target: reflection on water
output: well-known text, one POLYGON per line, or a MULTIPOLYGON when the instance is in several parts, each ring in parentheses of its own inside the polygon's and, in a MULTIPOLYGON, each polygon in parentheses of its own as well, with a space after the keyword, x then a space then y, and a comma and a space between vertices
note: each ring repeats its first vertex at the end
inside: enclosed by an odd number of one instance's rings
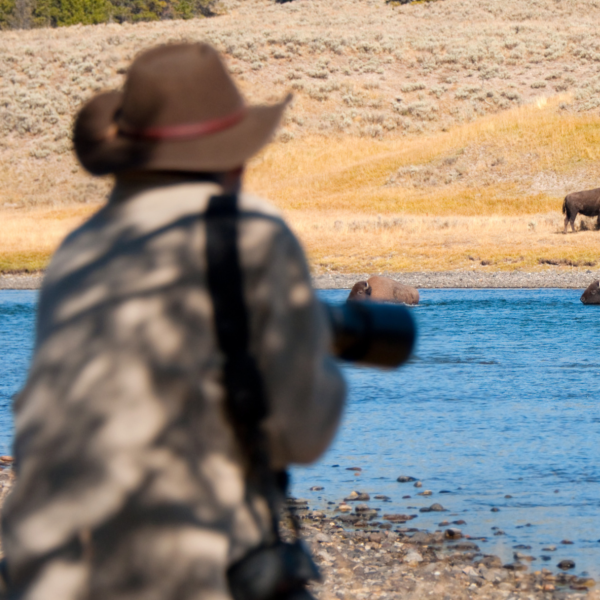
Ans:
MULTIPOLYGON (((354 489, 391 496, 391 502, 371 501, 371 505, 392 512, 420 514, 410 525, 435 530, 439 521, 464 519, 463 531, 473 536, 487 536, 489 541, 481 544, 483 552, 499 554, 509 561, 516 544, 532 545, 525 553, 538 557, 534 567, 554 566, 565 557, 577 562, 576 572, 600 576, 600 464, 597 451, 600 431, 599 377, 600 355, 596 348, 600 307, 583 307, 576 290, 421 290, 422 304, 412 309, 420 329, 415 358, 399 371, 387 372, 345 366, 351 394, 342 426, 333 446, 317 465, 294 469, 294 495, 311 499, 315 506, 340 498, 354 489), (417 509, 438 501, 451 512, 421 514, 417 509), (396 482, 398 475, 411 475, 423 481, 423 489, 396 482), (308 492, 313 484, 325 486, 324 492, 308 492), (359 477, 345 468, 354 466, 362 467, 359 477), (421 490, 432 490, 433 496, 417 496, 421 490), (541 551, 552 544, 558 546, 555 552, 541 551), (573 545, 560 545, 562 539, 573 540, 573 545), (494 536, 496 526, 506 534, 494 536), (547 564, 541 556, 552 556, 547 564)), ((0 453, 9 452, 12 433, 10 399, 24 380, 33 341, 36 292, 0 291, 0 453)), ((344 301, 347 291, 323 291, 320 296, 330 301, 344 301)))
MULTIPOLYGON (((331 449, 317 465, 293 469, 294 495, 310 499, 315 507, 327 500, 338 500, 353 490, 391 496, 391 503, 370 502, 385 511, 420 514, 410 525, 435 530, 439 521, 465 519, 464 532, 489 538, 481 550, 498 554, 508 561, 516 544, 530 545, 535 567, 554 566, 563 558, 573 558, 578 570, 600 575, 600 462, 597 449, 600 438, 599 357, 595 342, 599 331, 600 307, 585 307, 579 302, 580 290, 421 290, 422 303, 412 310, 420 328, 415 358, 395 373, 346 366, 350 398, 343 424, 331 449), (423 481, 423 489, 396 482, 398 475, 411 475, 423 481), (417 509, 439 502, 452 512, 421 514, 417 509), (308 492, 313 484, 325 486, 324 492, 308 492), (346 467, 363 467, 359 477, 346 467), (417 496, 421 490, 432 490, 433 496, 417 496), (555 552, 541 551, 552 544, 558 546, 555 552), (574 545, 560 545, 563 539, 574 541, 574 545), (494 536, 496 526, 506 534, 494 536), (547 563, 540 557, 552 556, 547 563)), ((333 290, 321 292, 321 297, 331 302, 343 301, 348 292, 333 290)))

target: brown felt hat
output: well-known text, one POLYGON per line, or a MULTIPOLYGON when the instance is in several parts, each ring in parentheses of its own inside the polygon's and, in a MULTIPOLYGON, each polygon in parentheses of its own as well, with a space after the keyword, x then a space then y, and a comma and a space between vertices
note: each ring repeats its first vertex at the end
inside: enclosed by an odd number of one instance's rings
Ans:
POLYGON ((131 65, 122 91, 108 91, 95 96, 80 111, 75 121, 73 138, 76 153, 82 165, 93 174, 100 175, 134 169, 209 172, 226 171, 240 167, 269 141, 291 96, 279 104, 266 106, 247 106, 215 49, 206 43, 159 45, 141 54, 131 65))

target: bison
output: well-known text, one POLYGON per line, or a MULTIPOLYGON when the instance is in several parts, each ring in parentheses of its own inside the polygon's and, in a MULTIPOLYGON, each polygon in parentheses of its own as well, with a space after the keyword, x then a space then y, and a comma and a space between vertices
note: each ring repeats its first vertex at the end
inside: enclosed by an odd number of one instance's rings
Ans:
POLYGON ((600 281, 596 280, 591 284, 588 287, 581 296, 580 300, 583 304, 588 305, 600 304, 600 281))
POLYGON ((585 216, 591 217, 598 216, 597 226, 600 230, 600 188, 572 193, 566 196, 563 203, 562 211, 565 215, 564 232, 566 234, 569 221, 573 232, 575 231, 574 226, 575 218, 579 213, 585 216))
POLYGON ((419 293, 417 289, 412 287, 401 284, 389 278, 378 276, 372 276, 366 281, 362 281, 355 284, 352 288, 348 297, 348 301, 362 300, 369 299, 377 301, 397 302, 406 304, 415 305, 419 303, 419 293))

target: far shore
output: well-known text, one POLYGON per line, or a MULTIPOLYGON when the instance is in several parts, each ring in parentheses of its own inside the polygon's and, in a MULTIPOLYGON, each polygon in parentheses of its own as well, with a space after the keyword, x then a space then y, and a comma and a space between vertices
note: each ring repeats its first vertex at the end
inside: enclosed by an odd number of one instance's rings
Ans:
MULTIPOLYGON (((478 271, 405 272, 361 273, 338 273, 334 272, 312 276, 315 289, 350 289, 356 281, 366 280, 372 275, 378 274, 390 277, 404 284, 421 289, 439 289, 462 288, 482 289, 489 288, 521 289, 542 288, 585 289, 594 281, 600 279, 600 270, 580 270, 551 269, 537 272, 509 271, 486 272, 478 271)), ((17 274, 0 274, 0 290, 33 290, 41 288, 43 272, 17 274)))

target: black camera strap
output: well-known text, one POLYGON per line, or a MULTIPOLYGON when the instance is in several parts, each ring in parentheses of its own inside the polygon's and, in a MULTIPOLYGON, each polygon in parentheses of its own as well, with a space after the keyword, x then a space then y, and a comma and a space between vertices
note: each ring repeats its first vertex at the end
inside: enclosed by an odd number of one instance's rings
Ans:
POLYGON ((238 225, 240 217, 237 194, 211 196, 206 213, 207 282, 213 305, 218 344, 224 356, 224 382, 231 421, 249 459, 249 477, 253 478, 265 495, 271 511, 275 539, 279 538, 276 494, 284 496, 287 490, 287 473, 273 473, 270 467, 266 439, 260 428, 260 424, 269 412, 262 378, 255 359, 250 350, 250 327, 243 286, 243 272, 240 264, 238 242, 238 225))
MULTIPOLYGON (((206 224, 207 281, 213 304, 218 345, 224 356, 223 378, 226 390, 228 411, 237 436, 247 454, 247 476, 263 494, 269 506, 272 524, 272 539, 229 567, 226 574, 233 600, 315 600, 305 587, 308 581, 320 579, 319 570, 301 542, 299 522, 294 512, 287 507, 297 539, 292 544, 280 539, 278 509, 287 492, 288 478, 286 471, 275 472, 271 469, 266 436, 259 426, 268 414, 269 408, 262 378, 250 346, 250 321, 244 297, 243 279, 238 242, 238 227, 242 216, 239 210, 237 195, 211 196, 205 216, 206 224)), ((253 217, 260 218, 259 214, 253 213, 253 217)))

